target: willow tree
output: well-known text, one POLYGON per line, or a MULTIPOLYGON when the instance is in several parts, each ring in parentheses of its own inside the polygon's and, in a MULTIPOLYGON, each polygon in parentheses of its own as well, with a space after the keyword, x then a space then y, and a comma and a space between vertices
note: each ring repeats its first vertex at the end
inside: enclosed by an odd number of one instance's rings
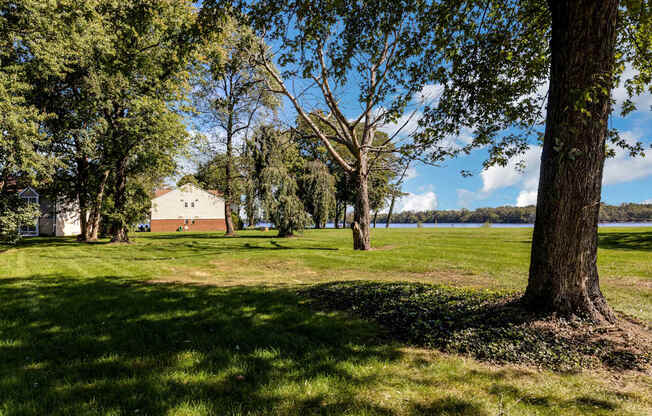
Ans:
POLYGON ((297 182, 297 177, 302 168, 303 162, 296 147, 287 134, 284 134, 274 127, 269 125, 261 125, 256 131, 252 138, 247 142, 252 163, 252 172, 258 193, 266 218, 277 228, 279 237, 288 237, 305 228, 309 222, 309 218, 303 203, 298 195, 299 190, 297 182))

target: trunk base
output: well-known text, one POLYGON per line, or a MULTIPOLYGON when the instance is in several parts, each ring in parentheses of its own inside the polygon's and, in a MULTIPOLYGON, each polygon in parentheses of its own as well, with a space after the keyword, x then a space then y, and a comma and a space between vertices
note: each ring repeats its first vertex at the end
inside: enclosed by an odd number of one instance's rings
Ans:
POLYGON ((370 242, 369 235, 364 233, 358 222, 352 222, 351 226, 353 233, 354 250, 370 250, 371 248, 370 242))
POLYGON ((553 312, 559 315, 569 317, 577 317, 591 321, 595 323, 602 324, 608 323, 613 324, 617 323, 618 319, 601 292, 590 296, 588 293, 575 294, 571 296, 567 294, 562 296, 555 296, 551 294, 543 295, 526 292, 522 299, 524 306, 531 311, 552 313, 553 312), (541 303, 541 299, 552 299, 552 302, 541 303))

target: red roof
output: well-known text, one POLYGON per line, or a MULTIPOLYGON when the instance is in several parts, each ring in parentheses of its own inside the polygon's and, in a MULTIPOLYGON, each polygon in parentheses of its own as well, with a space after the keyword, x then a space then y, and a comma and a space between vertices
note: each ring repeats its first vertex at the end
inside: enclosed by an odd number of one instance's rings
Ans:
POLYGON ((206 191, 214 195, 215 196, 221 197, 222 195, 222 193, 220 191, 216 190, 208 190, 206 191))
POLYGON ((155 193, 154 198, 157 198, 168 193, 172 191, 172 189, 158 189, 154 191, 156 192, 155 193))

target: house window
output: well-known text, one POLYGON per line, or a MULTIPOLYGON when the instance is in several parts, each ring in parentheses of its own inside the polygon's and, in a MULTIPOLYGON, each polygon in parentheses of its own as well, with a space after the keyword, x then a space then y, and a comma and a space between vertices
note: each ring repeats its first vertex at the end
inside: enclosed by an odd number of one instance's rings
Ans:
POLYGON ((187 220, 189 219, 185 219, 185 224, 187 225, 189 221, 187 220))
MULTIPOLYGON (((19 231, 21 235, 31 236, 38 235, 39 232, 38 227, 38 218, 36 218, 34 222, 30 224, 21 224, 19 231)), ((39 205, 39 197, 36 195, 21 195, 21 198, 25 200, 27 203, 39 205)))
POLYGON ((195 202, 191 202, 191 208, 194 208, 195 206, 195 202))
POLYGON ((188 209, 188 202, 186 202, 184 204, 186 209, 187 207, 188 209))
POLYGON ((190 222, 194 225, 195 224, 195 220, 194 219, 190 222))

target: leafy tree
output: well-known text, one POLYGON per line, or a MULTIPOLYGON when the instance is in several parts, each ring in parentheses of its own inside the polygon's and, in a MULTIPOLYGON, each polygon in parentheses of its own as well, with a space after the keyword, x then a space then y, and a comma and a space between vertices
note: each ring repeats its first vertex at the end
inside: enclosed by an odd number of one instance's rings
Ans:
POLYGON ((196 176, 196 175, 191 174, 187 174, 183 176, 177 181, 176 186, 179 188, 186 184, 192 184, 198 186, 200 186, 200 184, 196 176))
MULTIPOLYGON (((650 7, 648 1, 616 1, 595 2, 580 0, 558 2, 493 0, 480 4, 461 2, 467 5, 464 25, 435 26, 440 30, 459 34, 448 54, 452 76, 446 84, 438 106, 428 111, 422 122, 425 143, 429 132, 473 126, 477 133, 473 142, 489 144, 489 157, 484 165, 503 164, 512 156, 526 150, 530 138, 538 133, 534 127, 542 121, 543 105, 532 99, 532 87, 549 80, 546 120, 530 274, 524 301, 533 308, 584 316, 597 321, 614 321, 615 317, 599 289, 597 266, 597 227, 603 167, 608 142, 625 148, 635 155, 642 153, 642 143, 629 144, 607 129, 613 102, 609 94, 627 62, 638 74, 625 82, 631 95, 650 90, 650 7), (514 133, 501 135, 506 128, 511 128, 514 133)), ((623 109, 623 113, 631 112, 631 100, 623 109)))
POLYGON ((191 1, 169 2, 151 0, 103 4, 103 13, 107 18, 110 49, 98 59, 100 76, 98 86, 103 98, 102 115, 107 127, 102 139, 105 144, 107 163, 111 168, 113 207, 110 213, 112 242, 128 242, 127 194, 129 173, 134 169, 132 162, 141 158, 161 161, 157 168, 167 168, 168 173, 172 173, 174 156, 180 153, 185 147, 187 135, 177 103, 184 99, 188 90, 189 69, 194 50, 194 25, 196 14, 191 1))
POLYGON ((239 138, 245 137, 253 123, 280 104, 274 95, 270 93, 266 86, 267 73, 254 63, 253 55, 259 46, 259 41, 248 27, 242 25, 232 18, 227 18, 222 29, 224 33, 221 43, 209 42, 205 47, 205 63, 199 66, 200 72, 193 97, 194 106, 201 131, 218 138, 218 144, 225 146, 225 176, 222 189, 225 200, 226 235, 235 235, 235 230, 231 215, 231 204, 240 202, 240 195, 236 191, 234 183, 238 178, 236 167, 234 141, 239 138))
POLYGON ((8 244, 15 244, 21 237, 19 230, 22 225, 33 223, 40 215, 40 208, 35 204, 29 204, 15 194, 11 195, 4 195, 0 200, 0 242, 8 244))
POLYGON ((298 197, 298 187, 295 174, 298 170, 302 162, 297 149, 291 141, 272 126, 261 126, 254 135, 249 145, 255 166, 256 178, 259 196, 267 219, 277 228, 279 237, 285 237, 290 236, 306 227, 309 221, 308 215, 305 211, 303 202, 298 197))
MULTIPOLYGON (((445 48, 456 39, 444 30, 426 30, 424 26, 413 24, 427 15, 434 16, 429 23, 436 19, 435 27, 448 25, 458 12, 455 5, 437 3, 429 8, 428 3, 419 1, 381 2, 326 1, 315 7, 314 2, 299 0, 275 1, 261 0, 252 3, 248 9, 248 15, 256 28, 268 37, 278 41, 280 52, 275 57, 261 47, 259 59, 276 83, 269 88, 287 97, 300 117, 343 170, 350 176, 350 182, 355 188, 353 235, 354 249, 370 250, 369 181, 374 153, 399 152, 415 147, 411 139, 410 121, 428 106, 431 100, 425 98, 424 87, 429 84, 445 84, 448 78, 445 48), (399 127, 385 142, 375 143, 376 132, 387 123, 395 123, 399 127), (298 91, 293 91, 287 81, 291 76, 301 79, 298 91), (352 116, 350 103, 353 96, 361 111, 352 116), (278 74, 271 64, 279 61, 284 71, 278 74), (321 122, 316 124, 310 115, 316 116, 321 122)), ((450 130, 441 130, 437 150, 431 153, 431 159, 436 160, 458 151, 456 145, 443 140, 450 130)), ((431 144, 437 132, 433 130, 429 135, 431 144)))
POLYGON ((335 178, 330 173, 327 166, 319 160, 306 161, 299 183, 301 198, 307 210, 311 215, 316 228, 320 228, 324 227, 329 218, 335 203, 335 178))

